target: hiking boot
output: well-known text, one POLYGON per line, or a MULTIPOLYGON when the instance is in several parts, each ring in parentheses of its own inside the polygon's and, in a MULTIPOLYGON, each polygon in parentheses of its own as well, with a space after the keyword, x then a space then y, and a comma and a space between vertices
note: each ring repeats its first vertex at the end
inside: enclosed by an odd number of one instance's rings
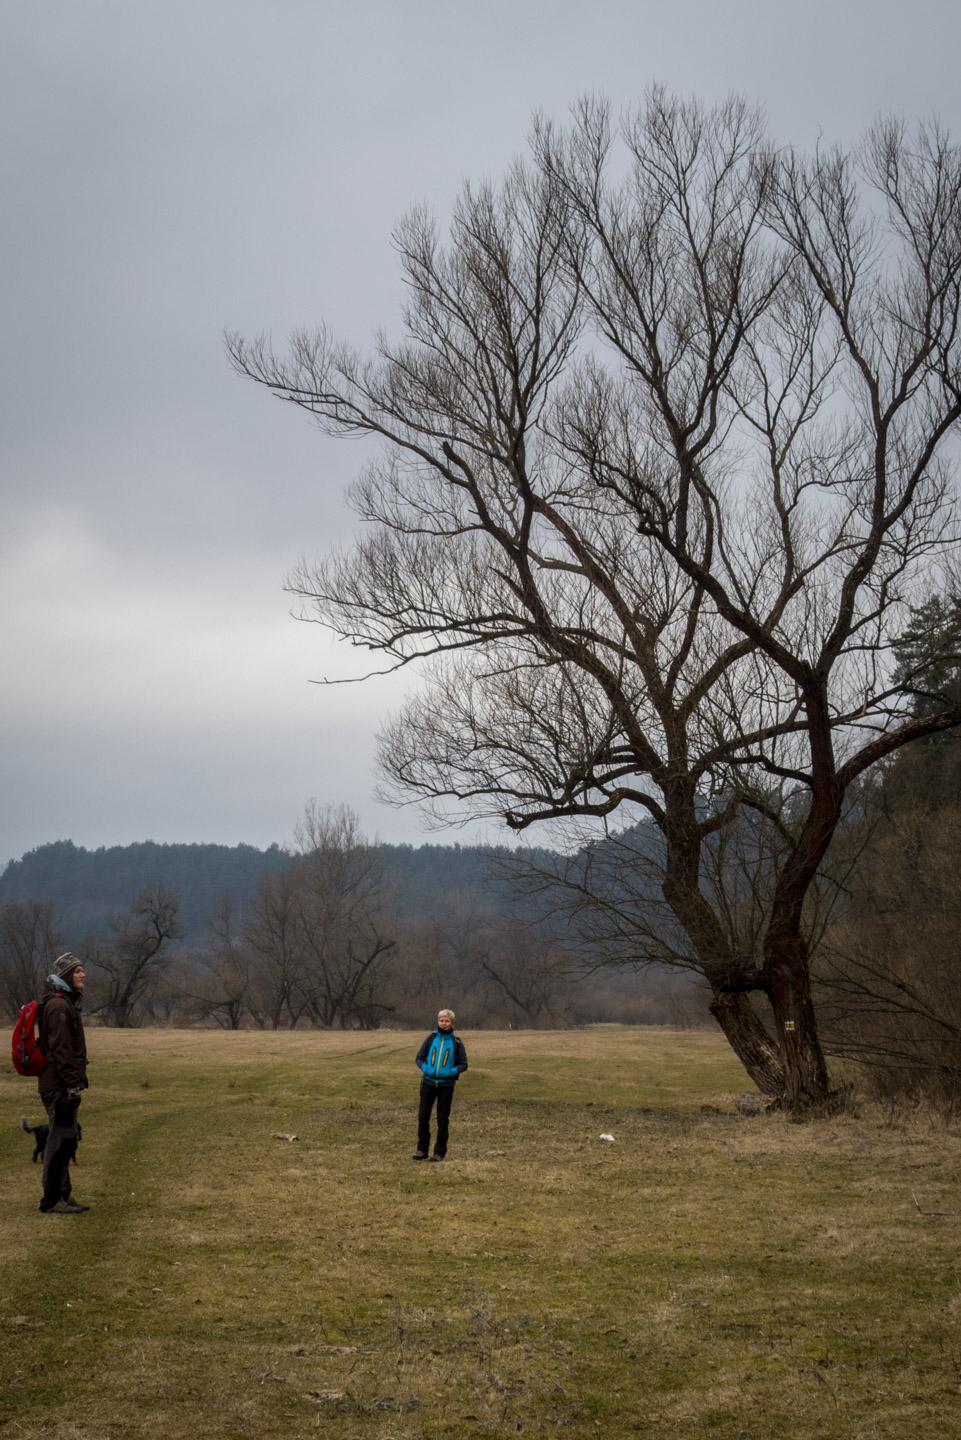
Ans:
POLYGON ((89 1211, 90 1207, 79 1202, 72 1196, 64 1197, 61 1203, 66 1205, 73 1213, 81 1213, 89 1211))
POLYGON ((430 1161, 434 1162, 438 1162, 443 1161, 445 1155, 438 1154, 436 1152, 429 1157, 430 1161))
POLYGON ((40 1206, 40 1213, 77 1214, 88 1209, 90 1207, 83 1206, 71 1200, 60 1199, 53 1205, 48 1207, 40 1206))
POLYGON ((414 1152, 411 1158, 414 1160, 425 1160, 428 1158, 425 1152, 418 1150, 414 1152))

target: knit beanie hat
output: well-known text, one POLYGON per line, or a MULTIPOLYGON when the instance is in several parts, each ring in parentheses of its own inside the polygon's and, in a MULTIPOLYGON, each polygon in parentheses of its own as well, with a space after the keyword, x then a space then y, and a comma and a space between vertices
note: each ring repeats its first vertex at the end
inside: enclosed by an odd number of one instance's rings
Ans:
POLYGON ((81 962, 71 952, 66 952, 58 957, 53 964, 53 973, 62 979, 66 980, 72 973, 77 968, 81 966, 81 962))

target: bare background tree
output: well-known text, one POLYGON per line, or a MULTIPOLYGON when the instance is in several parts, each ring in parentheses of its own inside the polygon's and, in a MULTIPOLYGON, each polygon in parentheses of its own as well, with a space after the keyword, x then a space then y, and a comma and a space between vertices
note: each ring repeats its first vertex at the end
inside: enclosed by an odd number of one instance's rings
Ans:
POLYGON ((690 964, 709 982, 712 1012, 758 1086, 800 1110, 824 1101, 830 1088, 811 992, 811 902, 852 785, 909 741, 961 723, 958 699, 915 715, 891 679, 888 635, 956 538, 951 438, 961 414, 961 156, 935 126, 910 137, 897 122, 881 123, 851 155, 823 149, 810 160, 770 146, 758 115, 738 100, 712 110, 656 92, 615 134, 603 103, 582 102, 568 131, 537 123, 531 164, 516 164, 501 187, 464 187, 444 247, 429 216, 415 211, 395 237, 409 291, 405 338, 364 359, 320 333, 297 335, 285 359, 263 342, 229 341, 237 369, 310 413, 327 433, 378 436, 383 449, 351 491, 368 531, 350 552, 299 569, 290 582, 312 615, 350 642, 381 653, 388 668, 421 662, 425 683, 384 734, 382 768, 395 793, 427 801, 439 822, 465 815, 499 815, 517 830, 558 817, 648 817, 660 833, 659 887, 690 964), (764 910, 740 906, 706 873, 705 851, 751 811, 778 837, 775 868, 751 885, 764 910), (766 998, 772 1025, 761 1022, 750 996, 766 998))
MULTIPOLYGON (((866 1067, 872 1089, 889 1096, 907 1092, 954 1100, 961 1094, 961 968, 958 963, 961 928, 961 736, 955 731, 936 732, 905 748, 857 789, 833 857, 834 864, 847 859, 834 912, 816 961, 821 1011, 830 1048, 866 1067)), ((956 591, 932 595, 910 610, 910 624, 895 638, 896 676, 916 715, 934 712, 961 695, 961 602, 956 591)))
POLYGON ((361 834, 355 814, 346 807, 319 807, 311 801, 298 827, 285 870, 262 876, 243 930, 244 953, 252 956, 252 979, 246 1002, 252 1013, 268 1016, 273 1028, 302 1021, 322 1026, 376 1028, 393 1007, 386 997, 386 984, 396 943, 390 897, 383 875, 380 850, 361 834))
POLYGON ((114 915, 110 921, 111 939, 88 938, 76 950, 90 974, 91 1010, 108 1024, 123 1028, 138 1025, 149 1013, 149 1008, 167 964, 170 942, 180 937, 178 896, 161 883, 141 890, 126 915, 114 915))
POLYGON ((894 813, 874 817, 874 834, 854 873, 855 882, 817 957, 816 976, 822 988, 820 1006, 830 1049, 869 1067, 874 1089, 891 1094, 908 1089, 956 1097, 961 1089, 961 968, 958 963, 961 928, 961 900, 957 880, 961 858, 961 806, 955 801, 931 807, 919 796, 909 807, 898 805, 894 813))
POLYGON ((571 1021, 576 1014, 569 955, 553 941, 550 933, 521 916, 513 916, 497 928, 481 961, 482 972, 493 983, 493 992, 508 1023, 523 1028, 553 1027, 571 1021))
POLYGON ((0 1011, 9 1018, 15 1017, 21 1006, 42 993, 43 983, 55 957, 64 947, 62 934, 54 918, 54 908, 51 902, 24 902, 0 905, 0 1011))
POLYGON ((323 1026, 358 1024, 365 1028, 376 1028, 392 1007, 384 999, 384 983, 396 941, 391 932, 390 898, 385 885, 379 847, 369 843, 360 831, 356 815, 345 806, 320 808, 311 802, 295 832, 296 849, 290 860, 296 885, 298 934, 309 995, 307 1014, 312 1021, 323 1026))
POLYGON ((276 873, 266 872, 259 878, 243 932, 243 938, 253 957, 252 1012, 275 1029, 285 1023, 294 1028, 304 1012, 308 999, 296 926, 296 899, 293 878, 288 869, 276 873))
POLYGON ((209 920, 207 945, 196 954, 192 977, 185 983, 183 996, 198 1020, 212 1020, 224 1029, 239 1030, 249 1017, 260 1019, 259 997, 255 989, 255 964, 254 953, 238 921, 236 900, 227 892, 218 899, 209 920))

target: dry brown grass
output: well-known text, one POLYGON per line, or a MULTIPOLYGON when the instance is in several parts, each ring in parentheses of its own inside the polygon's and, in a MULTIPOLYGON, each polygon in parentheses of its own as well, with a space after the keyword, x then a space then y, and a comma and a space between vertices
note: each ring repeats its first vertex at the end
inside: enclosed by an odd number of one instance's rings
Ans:
POLYGON ((745 1080, 718 1036, 600 1027, 572 1033, 466 1033, 471 1066, 455 1097, 449 1158, 442 1166, 411 1164, 417 1079, 412 1059, 420 1034, 236 1034, 94 1031, 85 1141, 74 1186, 94 1207, 80 1218, 37 1215, 38 1177, 17 1120, 39 1112, 31 1083, 2 1073, 2 1234, 0 1435, 50 1440, 325 1435, 339 1440, 537 1434, 810 1440, 957 1439, 961 1366, 957 1253, 961 1140, 926 1118, 842 1117, 806 1126, 736 1116, 730 1101, 745 1080))

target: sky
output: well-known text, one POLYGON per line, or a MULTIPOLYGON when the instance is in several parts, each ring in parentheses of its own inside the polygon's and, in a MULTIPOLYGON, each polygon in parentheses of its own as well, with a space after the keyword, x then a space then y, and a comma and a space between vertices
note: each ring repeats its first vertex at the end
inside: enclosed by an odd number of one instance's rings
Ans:
POLYGON ((497 178, 524 148, 535 110, 563 119, 579 94, 604 93, 618 113, 634 105, 652 82, 711 103, 736 92, 763 106, 775 139, 809 149, 820 140, 852 143, 880 112, 941 119, 961 137, 961 9, 956 0, 834 0, 787 6, 764 0, 591 0, 351 0, 45 0, 39 5, 0 0, 0 334, 0 864, 62 838, 89 848, 142 841, 268 845, 289 840, 306 803, 351 805, 369 836, 398 844, 463 840, 463 833, 426 834, 416 808, 392 809, 375 799, 376 731, 413 683, 405 674, 361 685, 313 683, 357 673, 356 657, 292 615, 284 578, 303 555, 310 559, 355 533, 341 493, 364 459, 362 443, 324 438, 302 413, 234 375, 223 352, 223 330, 272 334, 279 348, 294 328, 327 322, 338 337, 366 347, 379 327, 397 334, 403 295, 390 234, 408 208, 426 201, 442 223, 464 179, 497 178))

